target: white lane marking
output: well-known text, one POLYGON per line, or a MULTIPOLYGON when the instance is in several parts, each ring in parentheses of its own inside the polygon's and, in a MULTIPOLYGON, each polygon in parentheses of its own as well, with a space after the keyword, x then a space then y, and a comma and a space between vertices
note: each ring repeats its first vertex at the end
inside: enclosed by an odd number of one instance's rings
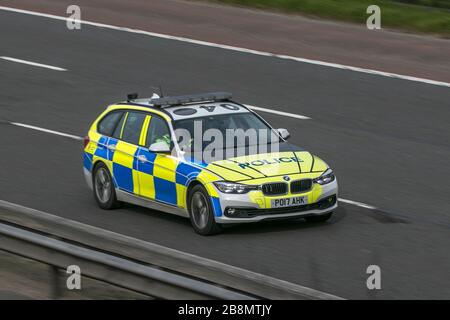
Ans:
MULTIPOLYGON (((291 56, 272 53, 256 50, 203 41, 184 37, 174 36, 158 33, 124 27, 115 26, 106 24, 89 21, 79 21, 80 23, 88 25, 144 35, 166 39, 180 41, 205 46, 218 48, 257 55, 261 56, 274 57, 287 60, 334 68, 381 76, 423 83, 437 86, 450 87, 450 83, 428 79, 392 73, 369 69, 322 61, 291 56)), ((60 16, 32 11, 0 6, 0 10, 32 15, 53 19, 67 21, 67 17, 60 16)))
POLYGON ((43 128, 38 127, 30 125, 14 122, 8 122, 12 125, 26 128, 43 132, 61 136, 69 138, 76 140, 83 140, 83 138, 78 136, 73 135, 60 132, 43 128))
POLYGON ((35 62, 25 60, 13 58, 11 57, 1 56, 0 59, 18 63, 25 64, 33 66, 45 68, 57 71, 67 71, 67 69, 65 69, 49 65, 37 63, 35 62))
POLYGON ((311 119, 311 118, 306 116, 290 113, 276 110, 263 108, 255 106, 249 105, 245 105, 249 108, 253 110, 269 113, 270 113, 283 116, 305 120, 311 119))
POLYGON ((374 206, 359 202, 346 199, 340 198, 339 197, 338 201, 349 204, 364 208, 371 210, 375 210, 378 209, 374 206))

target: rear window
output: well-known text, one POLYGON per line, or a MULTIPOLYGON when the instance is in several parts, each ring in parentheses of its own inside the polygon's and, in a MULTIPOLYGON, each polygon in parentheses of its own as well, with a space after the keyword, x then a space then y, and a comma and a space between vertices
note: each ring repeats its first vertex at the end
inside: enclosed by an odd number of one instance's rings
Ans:
POLYGON ((115 129, 118 122, 121 118, 123 114, 123 111, 115 111, 117 112, 112 112, 106 115, 99 123, 97 129, 100 134, 108 136, 112 136, 114 129, 115 129))

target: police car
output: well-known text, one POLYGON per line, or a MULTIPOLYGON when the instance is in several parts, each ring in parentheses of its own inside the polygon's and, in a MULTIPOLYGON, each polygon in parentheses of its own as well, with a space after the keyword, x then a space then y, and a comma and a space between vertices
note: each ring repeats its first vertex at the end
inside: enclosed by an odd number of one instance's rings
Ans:
POLYGON ((152 98, 138 99, 137 94, 128 95, 127 101, 110 105, 94 122, 84 140, 84 175, 98 205, 104 209, 115 209, 123 202, 130 203, 189 218, 194 229, 198 234, 207 235, 219 232, 224 223, 246 223, 272 219, 303 218, 308 221, 319 222, 328 220, 337 206, 338 185, 332 169, 321 159, 307 151, 288 143, 289 133, 286 129, 274 129, 257 114, 244 105, 233 101, 230 94, 221 92, 173 97, 160 97, 155 94, 152 98))

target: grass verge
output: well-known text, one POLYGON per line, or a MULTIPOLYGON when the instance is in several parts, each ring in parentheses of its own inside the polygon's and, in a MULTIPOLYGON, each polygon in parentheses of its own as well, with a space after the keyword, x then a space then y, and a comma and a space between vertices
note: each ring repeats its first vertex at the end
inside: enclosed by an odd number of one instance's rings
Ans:
MULTIPOLYGON (((378 5, 381 9, 381 23, 382 27, 396 28, 416 32, 437 34, 450 39, 450 10, 438 7, 427 7, 407 4, 400 2, 389 0, 215 0, 221 2, 259 8, 276 10, 289 13, 301 13, 309 15, 364 24, 369 16, 366 12, 368 5, 378 5)), ((408 2, 415 3, 413 0, 408 2)), ((418 2, 420 5, 424 2, 418 2)))

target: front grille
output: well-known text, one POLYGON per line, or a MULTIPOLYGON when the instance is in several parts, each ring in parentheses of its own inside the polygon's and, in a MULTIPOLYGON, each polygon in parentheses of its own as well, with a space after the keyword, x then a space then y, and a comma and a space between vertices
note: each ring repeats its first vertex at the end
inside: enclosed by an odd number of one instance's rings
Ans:
POLYGON ((302 179, 304 180, 300 180, 294 181, 292 182, 290 188, 291 193, 302 193, 308 191, 312 188, 312 180, 310 179, 302 179))
POLYGON ((269 183, 262 185, 261 189, 265 195, 282 195, 287 193, 287 183, 280 182, 278 183, 269 183))

